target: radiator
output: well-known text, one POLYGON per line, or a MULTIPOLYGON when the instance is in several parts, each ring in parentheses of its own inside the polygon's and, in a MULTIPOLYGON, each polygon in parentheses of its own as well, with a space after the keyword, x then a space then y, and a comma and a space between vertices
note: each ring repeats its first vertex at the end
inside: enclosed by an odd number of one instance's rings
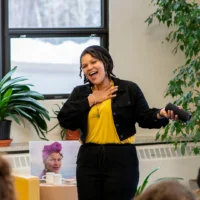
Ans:
POLYGON ((188 187, 190 186, 188 182, 192 179, 196 179, 198 171, 198 169, 200 166, 200 155, 195 155, 192 150, 193 149, 195 145, 193 144, 189 144, 186 149, 185 155, 183 156, 182 156, 179 148, 177 151, 174 151, 174 147, 172 145, 168 144, 163 144, 161 145, 157 144, 155 145, 151 145, 137 146, 137 152, 139 161, 140 175, 140 179, 139 184, 141 184, 147 175, 154 169, 160 167, 160 169, 153 174, 149 179, 149 183, 151 183, 160 178, 169 177, 179 177, 184 179, 182 183, 188 187))
POLYGON ((22 153, 18 154, 4 154, 3 157, 8 160, 9 164, 10 164, 12 169, 12 173, 18 175, 30 175, 30 166, 29 153, 22 153))

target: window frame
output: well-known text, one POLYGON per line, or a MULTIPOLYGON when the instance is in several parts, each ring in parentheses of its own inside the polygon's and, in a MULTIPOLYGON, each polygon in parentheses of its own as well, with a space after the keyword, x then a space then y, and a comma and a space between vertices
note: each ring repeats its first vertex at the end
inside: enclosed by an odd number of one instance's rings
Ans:
MULTIPOLYGON (((86 28, 9 28, 9 19, 8 21, 9 13, 9 0, 0 0, 0 57, 2 58, 0 61, 0 78, 2 78, 6 73, 10 71, 11 61, 10 48, 10 44, 11 38, 16 38, 25 37, 25 38, 44 37, 46 38, 51 37, 100 37, 100 45, 108 49, 109 45, 108 43, 109 25, 108 19, 109 5, 109 0, 101 0, 101 16, 102 26, 98 27, 86 28)), ((45 99, 63 99, 68 98, 70 94, 43 94, 45 99)))

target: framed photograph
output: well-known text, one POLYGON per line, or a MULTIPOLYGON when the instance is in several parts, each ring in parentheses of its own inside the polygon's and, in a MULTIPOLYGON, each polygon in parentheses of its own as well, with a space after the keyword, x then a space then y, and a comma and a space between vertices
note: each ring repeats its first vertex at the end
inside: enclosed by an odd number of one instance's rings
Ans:
POLYGON ((80 145, 81 145, 79 141, 76 140, 72 141, 30 141, 29 143, 30 157, 30 163, 31 175, 36 176, 38 176, 41 180, 42 176, 46 175, 47 172, 53 172, 57 173, 62 174, 62 177, 68 179, 74 179, 76 175, 76 161, 78 152, 80 145))

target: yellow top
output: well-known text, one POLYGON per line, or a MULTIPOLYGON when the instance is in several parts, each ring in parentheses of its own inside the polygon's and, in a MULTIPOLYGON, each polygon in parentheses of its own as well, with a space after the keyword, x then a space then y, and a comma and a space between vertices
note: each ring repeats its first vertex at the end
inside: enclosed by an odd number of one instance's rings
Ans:
POLYGON ((86 139, 86 143, 106 144, 110 143, 119 144, 130 143, 134 143, 135 141, 135 136, 132 136, 122 141, 120 141, 120 140, 115 127, 112 113, 111 104, 111 99, 109 99, 99 104, 97 104, 92 107, 89 113, 88 118, 88 133, 86 139))

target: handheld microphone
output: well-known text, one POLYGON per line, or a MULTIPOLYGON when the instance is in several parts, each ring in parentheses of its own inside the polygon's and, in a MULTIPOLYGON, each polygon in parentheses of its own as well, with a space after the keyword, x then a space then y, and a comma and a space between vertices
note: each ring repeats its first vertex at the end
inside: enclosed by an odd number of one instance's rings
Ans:
POLYGON ((182 122, 186 122, 190 120, 192 116, 191 113, 188 112, 178 108, 177 106, 171 103, 168 103, 165 108, 165 111, 172 110, 174 113, 174 115, 177 115, 179 120, 184 121, 182 122))

